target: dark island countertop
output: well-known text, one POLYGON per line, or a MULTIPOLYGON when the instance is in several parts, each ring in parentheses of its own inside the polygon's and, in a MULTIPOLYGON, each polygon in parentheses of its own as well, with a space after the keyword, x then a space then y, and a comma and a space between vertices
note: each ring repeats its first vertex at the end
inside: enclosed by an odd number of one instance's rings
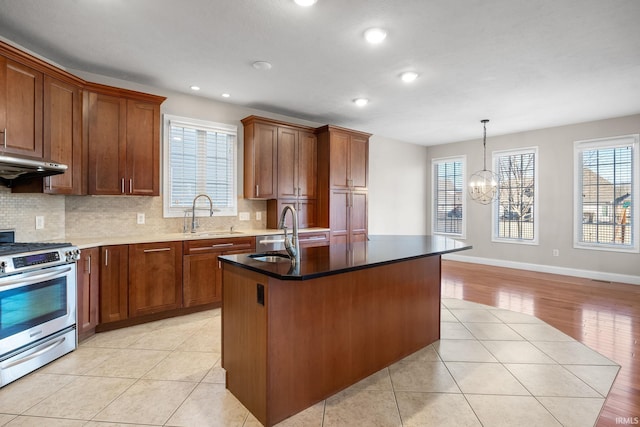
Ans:
POLYGON ((444 236, 412 236, 381 235, 370 236, 368 241, 349 244, 339 244, 301 249, 300 264, 294 268, 289 260, 284 258, 277 262, 265 262, 254 259, 251 254, 226 255, 218 257, 222 262, 231 264, 272 277, 282 280, 304 280, 378 266, 418 258, 438 255, 470 249, 472 246, 444 236))

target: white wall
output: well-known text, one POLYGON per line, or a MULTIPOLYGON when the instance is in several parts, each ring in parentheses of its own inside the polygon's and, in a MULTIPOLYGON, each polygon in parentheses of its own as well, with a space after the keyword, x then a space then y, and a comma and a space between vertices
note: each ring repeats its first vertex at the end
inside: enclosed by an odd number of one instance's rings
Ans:
MULTIPOLYGON (((467 242, 473 245, 473 249, 465 252, 463 256, 480 257, 484 262, 517 267, 546 266, 540 270, 611 280, 617 280, 640 284, 640 255, 636 254, 578 249, 573 249, 573 181, 574 177, 573 156, 573 141, 616 136, 640 132, 640 115, 631 116, 493 137, 488 129, 487 146, 487 164, 490 168, 492 151, 538 146, 539 187, 538 192, 539 224, 539 245, 529 245, 491 242, 491 206, 468 202, 467 223, 467 242), (552 256, 552 249, 559 249, 560 257, 552 256)), ((467 154, 467 174, 482 169, 482 139, 428 147, 428 162, 436 158, 467 154)))
POLYGON ((426 147, 401 142, 373 135, 370 140, 369 153, 369 234, 399 234, 414 235, 429 234, 427 217, 429 194, 428 182, 427 177, 429 172, 426 147))

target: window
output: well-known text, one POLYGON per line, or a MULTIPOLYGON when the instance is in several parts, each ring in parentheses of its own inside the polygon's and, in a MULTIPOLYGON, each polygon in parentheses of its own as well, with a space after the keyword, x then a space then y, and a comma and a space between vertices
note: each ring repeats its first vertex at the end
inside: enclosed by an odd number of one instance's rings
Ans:
POLYGON ((432 209, 433 220, 432 229, 434 234, 448 234, 464 238, 466 229, 465 228, 464 213, 466 212, 465 205, 465 189, 464 185, 465 175, 465 157, 455 157, 457 158, 435 159, 432 162, 433 184, 433 211, 432 209))
POLYGON ((574 183, 575 187, 574 246, 579 248, 635 252, 639 251, 638 223, 639 175, 640 163, 638 150, 639 134, 611 138, 574 142, 575 172, 574 183))
POLYGON ((498 176, 498 190, 493 212, 494 221, 493 236, 495 241, 537 244, 538 237, 537 204, 537 147, 519 150, 494 152, 493 156, 495 171, 498 176))
MULTIPOLYGON (((216 216, 235 216, 237 212, 237 189, 236 176, 237 126, 203 121, 167 115, 164 115, 164 217, 183 216, 186 210, 191 208, 194 198, 199 194, 205 194, 212 198, 216 216)), ((209 208, 205 198, 198 201, 198 206, 209 208)), ((210 215, 206 210, 198 210, 196 216, 210 215)))

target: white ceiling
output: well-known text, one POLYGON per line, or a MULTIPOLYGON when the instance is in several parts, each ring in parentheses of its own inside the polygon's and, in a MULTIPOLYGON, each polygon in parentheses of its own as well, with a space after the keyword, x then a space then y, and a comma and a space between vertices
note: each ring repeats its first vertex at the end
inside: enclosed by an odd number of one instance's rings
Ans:
POLYGON ((426 145, 481 138, 481 119, 489 118, 488 136, 640 113, 640 0, 319 0, 315 6, 305 9, 288 0, 0 0, 0 35, 63 66, 190 94, 189 85, 199 85, 201 96, 316 122, 348 127, 407 142, 426 145), (371 26, 382 26, 389 32, 384 44, 373 46, 363 41, 362 33, 371 26), (411 85, 400 82, 399 73, 415 69, 421 76, 411 85), (273 64, 270 71, 255 70, 251 64, 260 59, 273 64), (371 99, 365 108, 356 107, 351 101, 359 96, 371 99), (223 92, 231 93, 231 98, 221 98, 223 92))

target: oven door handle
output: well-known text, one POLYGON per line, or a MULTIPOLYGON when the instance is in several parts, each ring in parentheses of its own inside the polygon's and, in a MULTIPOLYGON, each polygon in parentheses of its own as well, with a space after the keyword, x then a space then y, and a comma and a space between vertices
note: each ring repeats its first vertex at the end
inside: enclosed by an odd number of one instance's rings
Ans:
POLYGON ((3 279, 0 279, 0 287, 8 289, 13 286, 26 286, 38 283, 50 279, 62 276, 70 272, 72 268, 68 266, 54 267, 51 268, 56 271, 49 271, 52 269, 48 269, 43 275, 42 271, 37 271, 13 275, 3 279))
POLYGON ((28 351, 26 355, 17 359, 0 365, 3 369, 8 369, 12 367, 29 361, 40 356, 45 353, 52 350, 56 347, 60 345, 67 339, 63 336, 52 342, 42 344, 41 346, 35 347, 28 351))

